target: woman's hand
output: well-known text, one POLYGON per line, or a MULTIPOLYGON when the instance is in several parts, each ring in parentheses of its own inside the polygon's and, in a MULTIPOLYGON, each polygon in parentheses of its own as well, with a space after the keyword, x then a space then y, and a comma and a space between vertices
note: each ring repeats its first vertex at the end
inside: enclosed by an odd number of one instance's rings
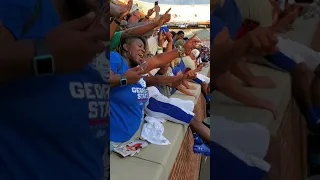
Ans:
POLYGON ((196 78, 197 74, 195 71, 189 70, 191 71, 186 72, 184 75, 184 79, 188 80, 196 78))
POLYGON ((126 17, 128 15, 132 7, 133 1, 134 0, 129 0, 127 4, 124 8, 124 11, 117 17, 116 17, 119 22, 121 22, 122 19, 123 21, 124 17, 126 17))
POLYGON ((183 47, 185 51, 186 52, 191 50, 195 48, 198 42, 199 43, 200 41, 196 39, 197 34, 195 33, 183 46, 183 47))
POLYGON ((276 49, 277 39, 275 35, 275 31, 273 28, 267 27, 259 27, 257 28, 245 35, 245 37, 241 40, 243 40, 243 44, 238 44, 239 46, 243 46, 241 47, 236 47, 242 49, 243 47, 247 47, 250 49, 247 49, 249 53, 255 54, 259 54, 259 55, 267 53, 273 53, 276 49))
POLYGON ((149 18, 155 11, 155 7, 150 9, 149 8, 147 15, 149 18))
POLYGON ((159 32, 159 36, 158 40, 159 44, 158 42, 159 47, 163 47, 165 39, 165 35, 166 36, 164 31, 160 31, 162 32, 159 32))
POLYGON ((166 13, 161 16, 160 19, 155 22, 156 26, 161 26, 166 23, 170 21, 171 17, 171 13, 170 15, 169 12, 171 9, 171 8, 167 10, 166 13))
POLYGON ((166 39, 169 43, 172 42, 173 42, 173 37, 171 33, 169 32, 165 34, 166 38, 166 39))
POLYGON ((108 32, 101 26, 91 26, 95 21, 96 17, 94 13, 89 13, 88 15, 72 21, 64 23, 58 26, 52 30, 46 35, 45 40, 48 47, 49 53, 51 53, 54 58, 57 72, 65 73, 68 72, 74 72, 80 70, 90 63, 91 60, 98 54, 104 51, 105 47, 102 41, 107 41, 108 37, 108 32), (63 41, 60 40, 63 39, 63 41))
POLYGON ((160 11, 160 6, 159 5, 155 5, 154 9, 155 11, 155 12, 159 13, 160 11))
POLYGON ((142 77, 143 73, 143 70, 139 67, 141 66, 136 66, 136 67, 128 69, 124 74, 125 78, 127 79, 127 83, 130 84, 134 84, 138 82, 142 77))

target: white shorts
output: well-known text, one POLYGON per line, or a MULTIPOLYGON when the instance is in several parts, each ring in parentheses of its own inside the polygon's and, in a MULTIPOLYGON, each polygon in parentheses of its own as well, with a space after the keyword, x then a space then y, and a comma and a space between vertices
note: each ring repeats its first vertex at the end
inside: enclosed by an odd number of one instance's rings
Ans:
POLYGON ((210 124, 211 133, 213 141, 219 144, 228 150, 233 154, 246 163, 250 166, 257 167, 267 172, 271 166, 267 162, 263 160, 267 153, 269 145, 270 135, 266 128, 256 123, 240 123, 226 119, 225 117, 217 116, 212 116, 210 124))
POLYGON ((281 52, 287 56, 288 57, 292 59, 297 63, 299 63, 304 62, 310 70, 314 71, 316 68, 320 63, 320 52, 315 51, 312 49, 303 44, 293 41, 289 39, 285 39, 280 37, 278 37, 278 42, 277 47, 279 50, 281 52))

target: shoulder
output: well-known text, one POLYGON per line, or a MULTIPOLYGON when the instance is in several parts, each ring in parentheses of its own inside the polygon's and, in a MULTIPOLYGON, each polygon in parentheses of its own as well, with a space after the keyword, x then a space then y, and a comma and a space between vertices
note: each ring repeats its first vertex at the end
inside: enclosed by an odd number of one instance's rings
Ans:
POLYGON ((115 32, 111 40, 112 41, 117 41, 121 39, 121 34, 122 36, 123 31, 118 31, 116 32, 115 32))
POLYGON ((224 35, 229 36, 229 29, 225 22, 219 18, 215 16, 212 16, 211 18, 211 22, 213 25, 210 30, 210 38, 215 39, 216 37, 217 36, 222 34, 220 33, 226 34, 224 35))
POLYGON ((16 38, 20 38, 20 35, 23 25, 33 13, 35 2, 35 0, 26 1, 24 0, 0 0, 0 20, 3 24, 16 38))
POLYGON ((110 52, 110 67, 113 72, 116 73, 124 68, 125 63, 121 62, 124 61, 120 54, 118 52, 114 51, 112 52, 110 52), (121 67, 121 63, 123 63, 122 66, 124 67, 121 67))

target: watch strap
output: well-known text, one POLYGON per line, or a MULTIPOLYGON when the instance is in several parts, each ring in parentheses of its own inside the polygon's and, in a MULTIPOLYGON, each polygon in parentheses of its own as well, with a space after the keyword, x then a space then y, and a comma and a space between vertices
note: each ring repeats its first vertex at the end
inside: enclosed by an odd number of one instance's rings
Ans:
POLYGON ((55 65, 53 56, 50 54, 47 48, 46 43, 44 39, 35 39, 34 41, 33 39, 34 47, 34 55, 33 62, 34 74, 37 75, 45 75, 41 73, 39 73, 39 68, 38 66, 40 61, 47 61, 46 63, 51 66, 51 72, 44 73, 47 74, 53 74, 55 71, 55 65), (50 59, 50 63, 49 61, 50 59))
POLYGON ((35 51, 35 56, 40 56, 45 54, 49 54, 49 51, 48 50, 44 39, 37 39, 33 40, 35 51))
POLYGON ((125 74, 121 74, 120 79, 120 85, 123 86, 127 85, 127 80, 125 76, 123 75, 125 74), (125 84, 123 84, 123 81, 125 81, 125 84))

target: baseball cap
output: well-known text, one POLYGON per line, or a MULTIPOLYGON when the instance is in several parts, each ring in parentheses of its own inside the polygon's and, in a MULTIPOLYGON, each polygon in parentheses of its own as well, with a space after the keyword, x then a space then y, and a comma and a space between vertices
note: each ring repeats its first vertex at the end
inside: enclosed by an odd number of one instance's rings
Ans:
POLYGON ((195 58, 199 58, 198 57, 200 54, 199 50, 195 49, 194 48, 191 52, 195 58))
POLYGON ((140 7, 139 7, 137 3, 135 4, 133 4, 129 13, 130 14, 137 10, 140 10, 142 8, 140 7))

